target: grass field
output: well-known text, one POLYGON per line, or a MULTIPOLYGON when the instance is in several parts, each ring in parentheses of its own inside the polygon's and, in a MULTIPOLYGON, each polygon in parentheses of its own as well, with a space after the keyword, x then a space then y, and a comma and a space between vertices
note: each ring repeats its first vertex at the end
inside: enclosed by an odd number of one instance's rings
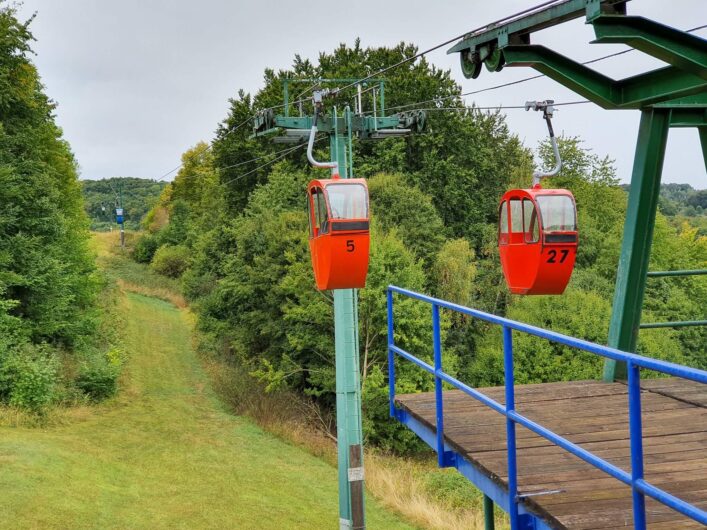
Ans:
MULTIPOLYGON (((127 368, 118 397, 60 425, 42 428, 0 428, 0 520, 5 528, 160 528, 317 529, 338 528, 336 470, 322 460, 261 430, 248 420, 230 415, 213 393, 191 345, 191 321, 187 312, 156 298, 126 292, 123 299, 125 348, 128 354, 127 368)), ((368 528, 374 529, 412 528, 369 498, 367 505, 368 528)))

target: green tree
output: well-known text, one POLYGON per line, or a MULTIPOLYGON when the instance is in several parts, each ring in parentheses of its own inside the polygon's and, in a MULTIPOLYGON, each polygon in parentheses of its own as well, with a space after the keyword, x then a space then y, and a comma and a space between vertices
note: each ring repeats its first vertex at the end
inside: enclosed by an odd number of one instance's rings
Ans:
POLYGON ((74 158, 54 121, 54 105, 44 93, 37 71, 28 59, 32 37, 28 22, 22 24, 16 19, 14 8, 0 7, 0 146, 0 204, 4 205, 0 218, 0 292, 10 313, 21 320, 34 341, 56 341, 71 344, 81 336, 87 323, 82 316, 92 303, 95 290, 92 257, 87 248, 87 222, 74 158))
POLYGON ((55 104, 46 96, 37 71, 29 59, 33 37, 29 28, 31 19, 23 23, 17 20, 15 7, 0 3, 0 203, 2 207, 0 214, 0 401, 39 412, 52 401, 59 378, 59 360, 87 347, 96 334, 98 314, 95 303, 98 284, 92 255, 88 248, 88 224, 75 159, 55 122, 55 104))
POLYGON ((408 182, 401 175, 385 174, 377 174, 370 179, 368 183, 370 198, 372 209, 371 214, 382 227, 387 230, 395 229, 398 235, 413 252, 417 256, 422 259, 426 267, 431 267, 445 239, 445 227, 430 197, 408 182))

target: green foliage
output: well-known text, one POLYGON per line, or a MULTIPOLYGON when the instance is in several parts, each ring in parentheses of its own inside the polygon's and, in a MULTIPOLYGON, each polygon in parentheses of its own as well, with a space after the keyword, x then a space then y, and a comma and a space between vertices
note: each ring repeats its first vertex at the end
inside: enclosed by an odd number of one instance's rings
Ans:
POLYGON ((377 174, 370 179, 368 183, 372 210, 371 214, 382 227, 387 230, 395 230, 406 246, 422 259, 427 267, 431 266, 445 239, 445 227, 430 197, 408 182, 401 175, 383 174, 377 174))
POLYGON ((52 401, 54 397, 58 366, 57 361, 48 348, 27 345, 11 352, 6 352, 4 356, 0 358, 0 399, 13 406, 34 412, 41 413, 52 401))
POLYGON ((363 429, 366 442, 374 443, 385 450, 400 453, 423 450, 425 446, 412 430, 403 427, 397 422, 388 421, 389 410, 387 380, 381 367, 376 364, 371 371, 362 389, 363 429))
MULTIPOLYGON (((362 146, 360 155, 365 159, 357 165, 359 175, 370 177, 380 171, 395 172, 405 171, 405 180, 415 185, 429 196, 445 226, 444 235, 467 238, 475 249, 481 245, 483 227, 490 223, 495 223, 499 198, 509 185, 520 175, 530 173, 531 163, 529 153, 520 143, 517 137, 509 132, 501 113, 455 112, 451 113, 432 113, 429 119, 431 133, 399 139, 391 139, 362 146)), ((421 94, 409 97, 413 101, 421 99, 421 94)), ((457 90, 449 88, 449 96, 457 90)))
POLYGON ((29 59, 32 38, 28 22, 22 23, 16 19, 16 8, 3 3, 0 7, 0 205, 0 353, 0 402, 39 413, 53 401, 61 384, 59 373, 60 357, 70 364, 77 354, 100 340, 101 311, 96 302, 101 283, 95 270, 94 257, 88 246, 88 225, 76 161, 55 120, 55 104, 46 96, 37 71, 29 59))
POLYGON ((83 365, 76 380, 76 386, 86 395, 91 399, 95 401, 99 401, 113 396, 117 390, 117 382, 120 371, 120 363, 107 359, 97 359, 83 365))
POLYGON ((160 244, 158 238, 150 233, 145 233, 136 242, 132 254, 133 258, 139 263, 147 264, 151 262, 160 244))
MULTIPOLYGON (((687 184, 668 183, 666 184, 661 184, 659 200, 659 211, 666 216, 680 218, 687 218, 693 226, 704 225, 707 221, 707 217, 704 212, 707 207, 707 190, 695 190, 691 185, 687 184)), ((627 193, 630 189, 630 185, 621 186, 627 193)))
POLYGON ((82 180, 81 182, 86 212, 90 219, 90 230, 108 231, 111 227, 117 227, 115 217, 115 208, 119 206, 121 196, 124 210, 125 228, 129 230, 138 229, 147 212, 153 207, 167 183, 148 179, 125 177, 115 177, 98 180, 82 180))
POLYGON ((445 242, 437 255, 433 271, 437 297, 462 305, 470 305, 476 273, 475 253, 466 239, 450 239, 445 242))
POLYGON ((187 247, 180 245, 165 245, 160 247, 155 253, 150 266, 158 273, 173 278, 179 278, 188 267, 190 258, 190 251, 187 247))
POLYGON ((459 509, 481 508, 482 502, 482 493, 471 484, 468 479, 459 473, 448 469, 439 469, 425 474, 424 479, 424 486, 428 493, 452 508, 459 509))

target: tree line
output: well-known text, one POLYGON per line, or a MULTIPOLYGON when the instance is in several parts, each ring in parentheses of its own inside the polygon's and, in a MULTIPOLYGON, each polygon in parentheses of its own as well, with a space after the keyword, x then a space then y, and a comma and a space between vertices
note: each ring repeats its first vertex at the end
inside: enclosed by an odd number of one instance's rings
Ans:
MULTIPOLYGON (((394 284, 600 343, 606 342, 626 204, 611 158, 594 155, 577 136, 559 139, 564 165, 561 174, 544 185, 569 188, 576 196, 579 214, 580 244, 574 276, 564 296, 510 296, 503 280, 496 245, 498 202, 505 189, 529 186, 535 163, 533 153, 508 127, 503 114, 466 108, 450 75, 421 59, 388 72, 386 97, 389 107, 438 98, 460 111, 430 113, 428 133, 401 138, 372 141, 353 140, 354 175, 369 179, 371 210, 371 258, 366 288, 359 292, 359 328, 365 432, 369 441, 400 452, 417 446, 413 435, 387 418, 386 285, 394 284)), ((363 48, 358 41, 351 47, 342 44, 331 53, 321 53, 316 64, 296 56, 290 69, 264 72, 264 87, 253 95, 237 92, 211 146, 197 145, 182 156, 183 166, 145 220, 146 233, 136 244, 134 258, 179 279, 212 349, 248 371, 272 392, 286 386, 333 410, 334 402, 333 312, 331 294, 315 290, 310 261, 304 194, 308 180, 324 175, 308 166, 302 149, 267 167, 261 164, 278 149, 266 139, 252 137, 248 128, 233 129, 261 108, 281 104, 282 79, 360 77, 414 55, 416 46, 404 43, 390 48, 363 48)), ((472 386, 501 384, 503 373, 500 334, 483 323, 443 312, 444 369, 472 386)), ((518 382, 536 382, 600 377, 602 359, 527 336, 519 336, 515 347, 518 382)), ((643 317, 652 321, 702 318, 707 284, 700 278, 650 280, 643 317)), ((704 267, 707 260, 707 239, 688 223, 675 225, 659 213, 651 266, 660 270, 704 267)), ((638 350, 646 355, 706 367, 703 328, 642 330, 638 350)), ((411 353, 432 362, 430 308, 410 299, 396 304, 396 341, 411 353)), ((398 365, 398 392, 430 391, 433 380, 409 362, 398 365)), ((551 166, 553 153, 545 141, 538 148, 538 165, 551 166)), ((321 149, 315 157, 327 160, 327 149, 321 149)))
POLYGON ((125 230, 136 230, 140 228, 142 220, 158 199, 166 183, 161 181, 128 177, 114 177, 97 180, 84 179, 80 181, 82 188, 86 212, 90 221, 90 229, 96 231, 107 231, 116 225, 115 209, 122 205, 124 210, 125 230))
POLYGON ((55 121, 56 104, 46 95, 37 70, 30 60, 32 37, 29 21, 19 22, 15 8, 2 2, 0 6, 0 212, 0 403, 41 412, 55 401, 74 402, 110 394, 114 390, 119 361, 117 352, 109 350, 113 331, 104 326, 105 309, 97 301, 104 284, 95 267, 95 257, 89 247, 88 219, 85 213, 76 160, 55 121))

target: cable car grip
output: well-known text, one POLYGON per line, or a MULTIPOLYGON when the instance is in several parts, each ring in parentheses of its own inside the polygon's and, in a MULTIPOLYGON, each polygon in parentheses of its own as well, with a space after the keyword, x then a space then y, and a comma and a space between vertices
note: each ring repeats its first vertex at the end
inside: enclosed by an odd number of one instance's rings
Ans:
POLYGON ((547 124, 549 135, 555 158, 556 164, 553 169, 548 171, 542 170, 533 172, 533 187, 539 186, 542 178, 551 177, 557 175, 561 169, 562 163, 551 120, 555 111, 554 106, 554 100, 546 100, 544 101, 529 101, 525 103, 525 107, 526 111, 530 110, 543 111, 543 117, 547 124))
POLYGON ((313 146, 315 137, 318 130, 317 127, 317 119, 322 106, 322 100, 323 96, 328 95, 328 91, 314 91, 312 99, 314 106, 314 116, 307 147, 307 158, 311 165, 316 168, 332 169, 332 178, 339 178, 339 167, 337 161, 323 162, 316 161, 313 156, 313 146))

